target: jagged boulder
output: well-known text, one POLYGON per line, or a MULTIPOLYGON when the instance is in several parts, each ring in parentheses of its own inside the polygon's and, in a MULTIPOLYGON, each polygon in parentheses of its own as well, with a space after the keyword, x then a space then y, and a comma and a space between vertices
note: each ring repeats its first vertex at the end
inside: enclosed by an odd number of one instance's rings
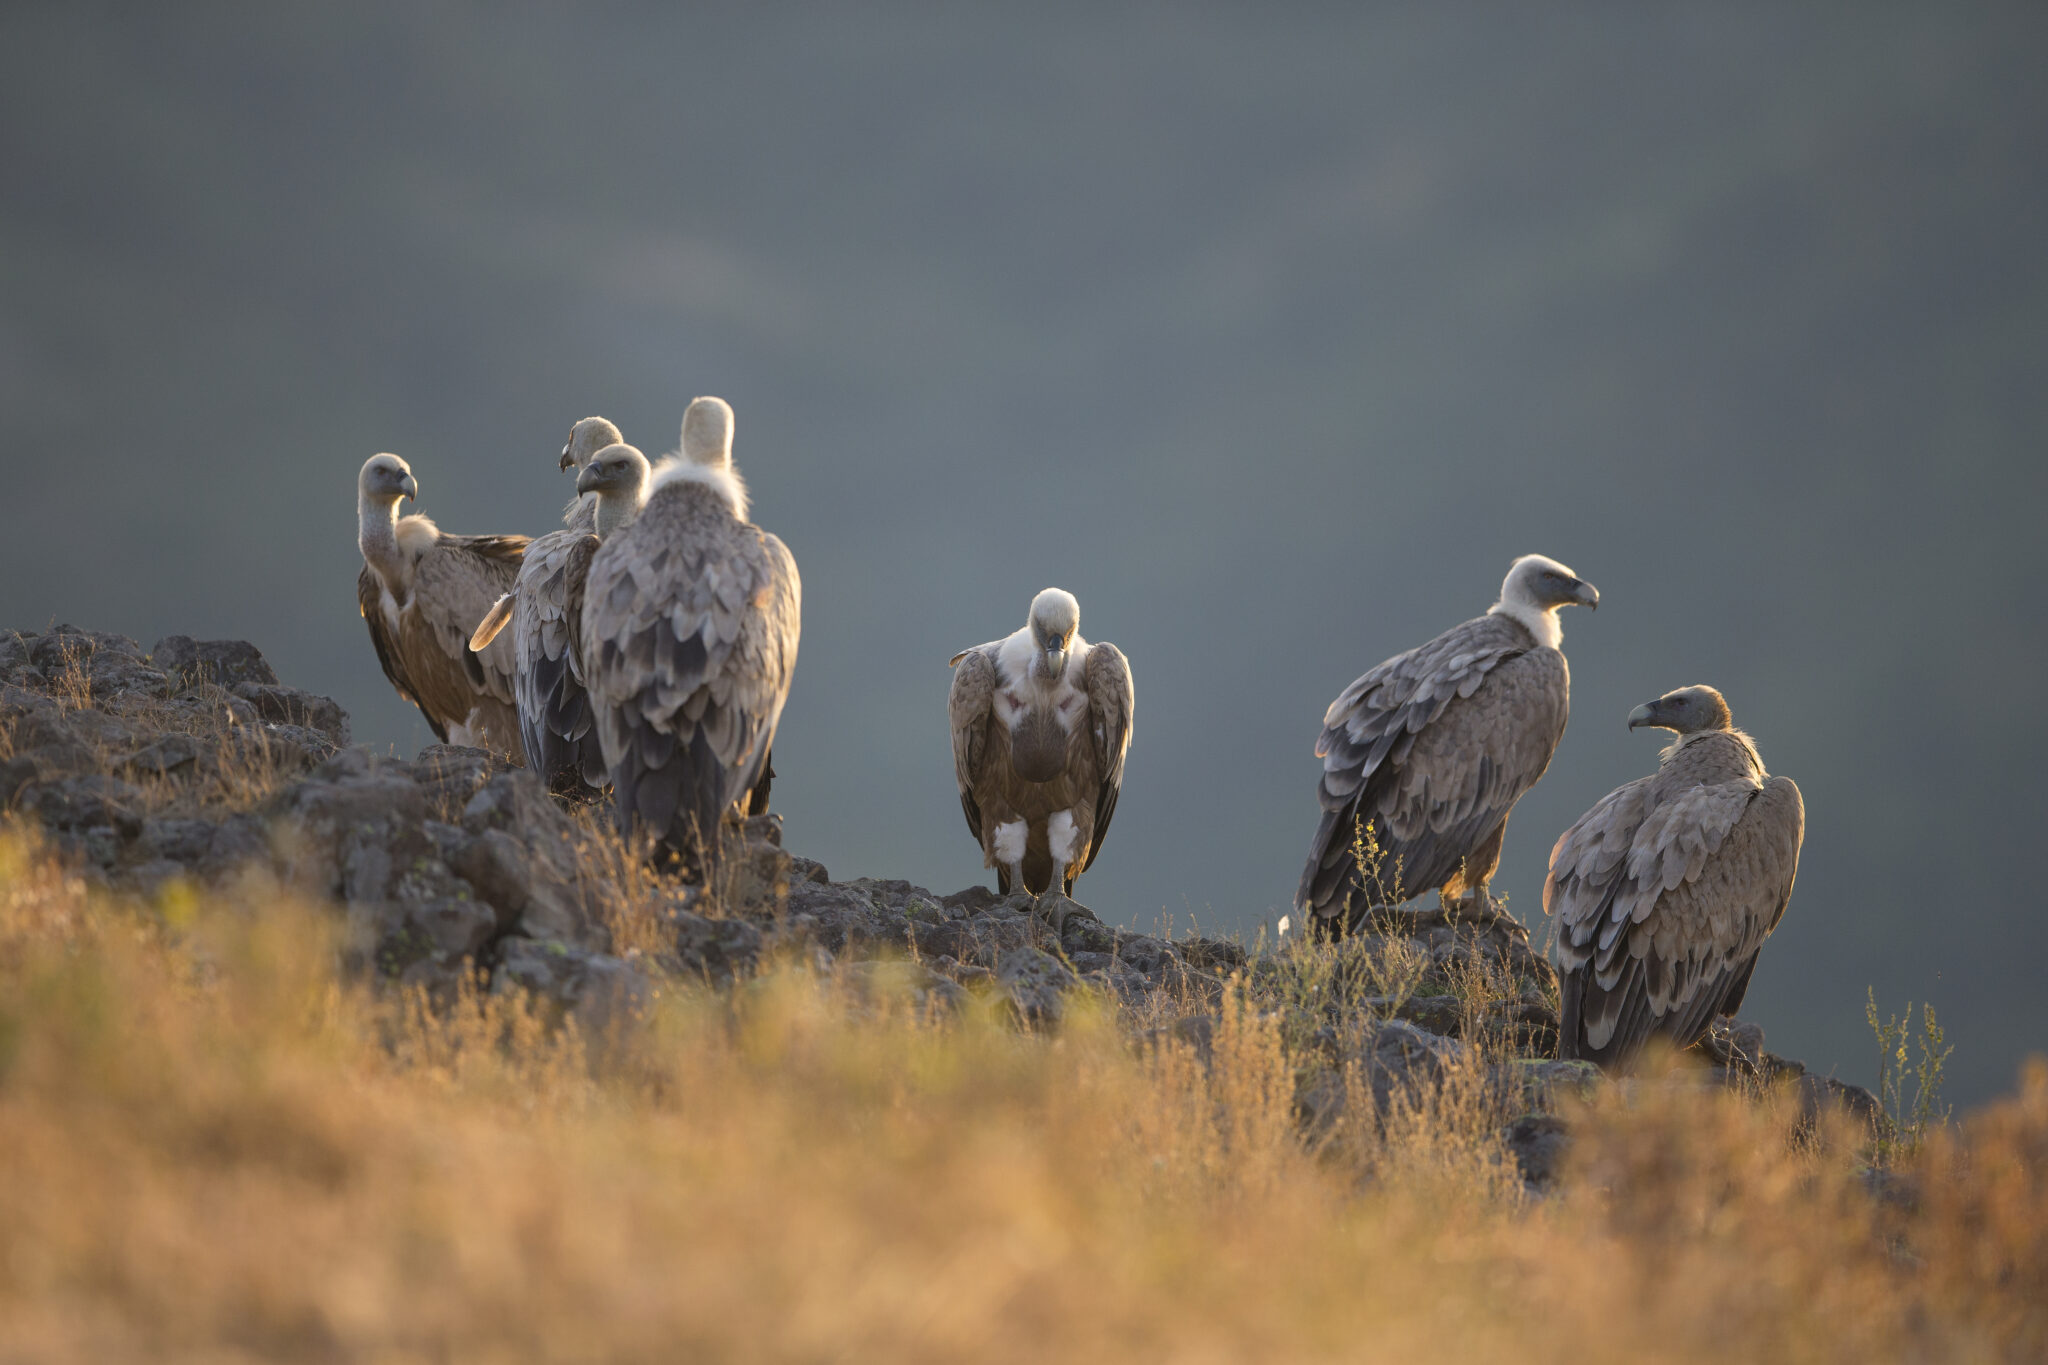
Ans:
POLYGON ((181 688, 209 684, 232 690, 242 685, 278 686, 280 681, 273 668, 254 645, 241 640, 217 640, 201 641, 185 635, 172 635, 159 640, 151 648, 148 656, 153 666, 165 673, 181 688))

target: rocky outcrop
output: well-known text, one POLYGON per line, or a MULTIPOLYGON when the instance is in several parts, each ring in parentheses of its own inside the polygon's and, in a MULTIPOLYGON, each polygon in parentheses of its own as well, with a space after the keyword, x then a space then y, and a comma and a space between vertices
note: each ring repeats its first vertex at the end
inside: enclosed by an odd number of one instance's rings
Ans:
MULTIPOLYGON (((1380 1115, 1458 1080, 1507 1117, 1502 1141, 1533 1189, 1549 1183, 1568 1144, 1567 1101, 1606 1083, 1591 1065, 1557 1061, 1556 976, 1513 917, 1415 905, 1386 911, 1339 949, 1314 960, 1329 978, 1305 981, 1301 956, 1199 937, 1172 939, 1111 927, 1065 896, 1000 895, 979 885, 945 895, 896 879, 833 880, 823 865, 784 850, 779 816, 733 825, 716 894, 672 879, 642 878, 627 908, 602 811, 560 803, 528 772, 482 751, 437 744, 406 760, 351 747, 348 717, 334 700, 284 685, 254 645, 171 635, 146 651, 128 638, 61 626, 40 635, 0 631, 0 804, 39 823, 55 846, 107 887, 147 896, 175 878, 202 884, 255 873, 336 908, 345 967, 374 980, 445 997, 472 980, 495 992, 523 991, 597 1044, 668 984, 722 986, 792 963, 830 967, 857 998, 887 996, 944 1013, 983 998, 1027 1030, 1057 1030, 1080 992, 1114 1004, 1137 1045, 1184 1044, 1206 1059, 1233 978, 1250 1007, 1279 1022, 1297 1067, 1296 1110, 1310 1134, 1331 1131, 1352 1102, 1380 1115)), ((1760 1029, 1721 1029, 1706 1045, 1702 1084, 1795 1084, 1810 1113, 1832 1105, 1881 1123, 1873 1097, 1765 1052, 1760 1029)))

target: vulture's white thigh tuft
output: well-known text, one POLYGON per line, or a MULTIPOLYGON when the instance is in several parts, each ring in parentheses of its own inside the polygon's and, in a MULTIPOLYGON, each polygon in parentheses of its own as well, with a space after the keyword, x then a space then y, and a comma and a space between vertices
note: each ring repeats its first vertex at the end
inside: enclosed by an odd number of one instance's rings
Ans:
POLYGON ((994 831, 993 840, 995 855, 1000 862, 1007 864, 1020 863, 1024 856, 1027 834, 1027 823, 1020 820, 997 825, 994 831))
POLYGON ((1076 823, 1071 810, 1062 810, 1052 814, 1048 823, 1048 840, 1052 859, 1056 868, 1064 868, 1073 860, 1076 841, 1076 823))

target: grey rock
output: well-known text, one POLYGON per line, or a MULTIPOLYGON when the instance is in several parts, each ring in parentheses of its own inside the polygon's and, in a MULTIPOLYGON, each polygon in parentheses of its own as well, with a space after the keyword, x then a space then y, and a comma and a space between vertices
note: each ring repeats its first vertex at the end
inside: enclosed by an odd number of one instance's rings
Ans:
POLYGON ((31 662, 48 680, 53 691, 67 694, 81 677, 91 698, 96 702, 131 693, 153 698, 169 695, 169 678, 151 665, 138 644, 127 637, 108 633, 84 631, 66 624, 37 640, 29 650, 31 662))
POLYGON ((1803 1119, 1810 1124, 1822 1111, 1839 1110, 1876 1133, 1889 1128, 1889 1121, 1875 1095, 1866 1088, 1814 1073, 1806 1072, 1798 1077, 1796 1083, 1803 1119))
POLYGON ((470 898, 437 897, 408 907, 407 918, 417 925, 439 952, 452 957, 474 956, 498 936, 498 918, 492 907, 470 898))
POLYGON ((130 754, 119 766, 131 773, 161 777, 192 774, 197 768, 202 747, 192 736, 174 733, 166 736, 130 754))
POLYGON ((1571 1139, 1567 1124, 1555 1115, 1542 1113, 1520 1115, 1508 1125, 1502 1135, 1504 1144, 1515 1160, 1525 1182, 1539 1190, 1546 1190, 1553 1186, 1563 1167, 1571 1139))
POLYGON ((942 898, 942 904, 950 908, 958 909, 969 915, 984 913, 1004 899, 987 886, 974 885, 942 898))
POLYGON ((675 952, 678 964, 683 971, 716 983, 724 983, 750 971, 759 959, 763 943, 763 935, 760 929, 743 919, 712 919, 687 911, 678 911, 673 915, 675 952))
MULTIPOLYGON (((742 844, 736 856, 725 861, 722 882, 729 912, 772 918, 785 914, 794 877, 794 859, 779 846, 779 822, 772 828, 773 838, 750 838, 742 844)), ((770 817, 755 817, 746 824, 754 826, 770 817)))
POLYGON ((148 653, 150 662, 180 685, 211 684, 231 689, 239 684, 278 686, 279 678, 257 648, 246 641, 230 640, 201 641, 185 635, 174 635, 158 640, 148 653))
POLYGON ((120 837, 132 838, 140 833, 143 819, 144 794, 131 784, 103 774, 34 781, 22 789, 18 797, 19 806, 32 812, 45 826, 60 830, 82 830, 95 827, 113 829, 120 837))
POLYGON ((26 755, 20 755, 0 761, 0 810, 11 807, 24 788, 40 776, 40 770, 34 759, 26 755))
POLYGON ((318 732, 333 747, 345 747, 351 742, 348 715, 339 704, 330 698, 271 683, 246 681, 235 684, 231 690, 233 696, 249 704, 258 719, 277 725, 286 725, 318 732))
POLYGON ((739 823, 739 835, 746 842, 765 842, 780 848, 783 842, 783 819, 779 813, 770 812, 749 817, 739 823))
POLYGON ((1058 959, 1038 949, 1025 947, 1006 951, 995 971, 997 981, 1022 1023, 1030 1027, 1042 1029, 1056 1027, 1063 1015, 1065 994, 1078 984, 1075 974, 1058 959))
POLYGON ((480 844, 463 852, 456 861, 457 869, 477 887, 479 896, 518 918, 517 933, 597 950, 606 944, 601 908, 581 879, 579 849, 583 832, 528 769, 499 770, 479 787, 461 809, 461 828, 480 844))
POLYGON ((463 811, 481 788, 495 777, 526 770, 501 756, 482 749, 456 745, 436 744, 423 749, 412 763, 416 778, 424 790, 431 808, 452 815, 463 811))
POLYGON ((814 860, 798 856, 792 857, 791 883, 826 883, 830 881, 829 873, 825 865, 814 860))
POLYGON ((643 965, 616 957, 572 948, 565 945, 514 937, 499 942, 499 961, 490 981, 493 994, 524 989, 544 1004, 556 1018, 572 1017, 584 1038, 599 1048, 618 1039, 643 1016, 654 995, 654 983, 643 965))
POLYGON ((1411 1100, 1442 1080, 1448 1069, 1464 1060, 1470 1053, 1464 1044, 1445 1038, 1404 1020, 1382 1021, 1364 1040, 1359 1051, 1377 1108, 1386 1109, 1398 1095, 1411 1100))
POLYGON ((1518 1098, 1520 1103, 1537 1112, 1554 1112, 1567 1098, 1590 1099, 1604 1081, 1604 1073, 1591 1062, 1533 1058, 1517 1058, 1502 1064, 1497 1073, 1502 1091, 1518 1098))
POLYGON ((219 827, 212 821, 196 818, 160 818, 146 821, 141 830, 139 841, 140 850, 147 856, 186 866, 196 865, 209 854, 219 827))

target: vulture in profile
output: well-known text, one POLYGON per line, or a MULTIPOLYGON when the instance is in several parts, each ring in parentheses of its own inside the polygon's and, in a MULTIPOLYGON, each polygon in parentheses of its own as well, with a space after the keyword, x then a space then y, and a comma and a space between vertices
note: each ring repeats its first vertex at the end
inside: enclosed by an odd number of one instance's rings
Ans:
POLYGON ((398 500, 418 497, 418 485, 406 462, 393 454, 376 454, 365 463, 359 475, 359 545, 365 565, 359 577, 359 606, 384 672, 403 697, 415 703, 440 741, 485 748, 523 759, 513 688, 513 660, 509 641, 498 641, 480 654, 468 648, 473 627, 515 580, 529 538, 517 535, 445 535, 424 515, 398 516, 398 500))
POLYGON ((1658 772, 1611 791, 1559 838, 1551 854, 1543 908, 1558 917, 1562 983, 1561 1056, 1625 1070, 1650 1038, 1660 1035, 1681 1051, 1700 1041, 1718 1015, 1733 1015, 1743 999, 1761 947, 1781 919, 1792 893, 1803 836, 1803 798, 1791 778, 1768 775, 1753 740, 1736 728, 1721 693, 1698 685, 1672 692, 1629 713, 1628 726, 1669 729, 1680 737, 1662 753, 1658 772))
POLYGON ((1114 644, 1089 642, 1078 635, 1079 603, 1069 592, 1049 587, 1033 598, 1025 628, 954 656, 949 708, 956 781, 966 821, 1004 893, 1019 887, 1037 896, 1055 887, 1067 895, 1098 854, 1118 800, 1132 729, 1135 690, 1126 658, 1114 644))
POLYGON ((719 827, 727 813, 748 814, 764 807, 773 741, 796 663, 800 626, 800 582, 795 562, 782 541, 747 521, 748 493, 731 460, 734 414, 724 400, 705 396, 692 402, 683 419, 681 450, 655 466, 640 515, 603 542, 589 565, 581 627, 583 670, 622 828, 649 830, 666 849, 705 871, 718 859, 719 827))
MULTIPOLYGON (((564 794, 590 795, 608 784, 588 701, 570 660, 573 638, 567 624, 566 571, 571 549, 593 533, 596 497, 579 493, 563 508, 563 529, 536 538, 529 544, 512 592, 501 598, 472 634, 471 648, 482 651, 509 623, 514 661, 514 693, 527 763, 552 790, 564 794)), ((577 421, 559 456, 560 469, 581 471, 596 452, 623 441, 615 425, 600 416, 577 421)))
POLYGON ((535 539, 528 547, 514 590, 499 600, 471 638, 472 649, 483 650, 509 622, 513 633, 515 695, 528 764, 557 794, 585 798, 597 796, 609 783, 590 702, 582 681, 579 632, 584 586, 590 562, 601 540, 636 515, 646 496, 649 463, 635 447, 615 441, 594 452, 584 448, 589 440, 617 430, 599 417, 580 421, 562 455, 562 468, 578 468, 577 496, 565 513, 566 528, 535 539))
POLYGON ((1530 554, 1514 561, 1489 612, 1382 663, 1352 683, 1329 705, 1315 753, 1324 763, 1317 794, 1323 811, 1294 901, 1310 931, 1340 935, 1357 926, 1372 910, 1436 889, 1446 905, 1469 893, 1475 910, 1487 909, 1486 886, 1499 864, 1505 825, 1516 802, 1541 778, 1566 727, 1569 705, 1569 679, 1557 611, 1568 605, 1598 606, 1599 592, 1563 564, 1530 554), (1377 848, 1377 862, 1366 867, 1360 848, 1377 848))

